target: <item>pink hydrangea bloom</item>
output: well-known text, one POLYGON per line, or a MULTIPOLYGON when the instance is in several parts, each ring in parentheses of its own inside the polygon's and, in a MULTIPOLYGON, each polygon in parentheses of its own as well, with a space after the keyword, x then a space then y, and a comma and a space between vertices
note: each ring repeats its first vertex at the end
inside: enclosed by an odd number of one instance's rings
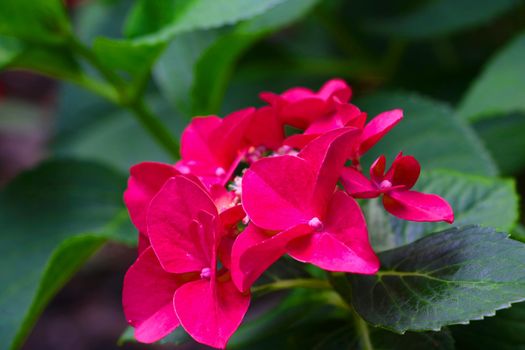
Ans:
POLYGON ((370 180, 353 167, 345 168, 343 172, 341 180, 347 193, 356 198, 372 198, 383 195, 383 203, 386 210, 399 218, 412 221, 444 221, 450 223, 454 221, 453 211, 447 201, 435 194, 426 194, 411 190, 420 175, 420 166, 417 160, 411 156, 403 156, 401 152, 394 161, 390 169, 385 174, 386 160, 385 156, 380 156, 372 165, 370 169, 370 180))
POLYGON ((379 269, 379 261, 370 245, 365 219, 356 198, 371 198, 382 196, 385 209, 400 218, 416 221, 453 221, 453 213, 448 202, 436 195, 412 191, 420 171, 419 163, 412 157, 400 154, 385 173, 386 159, 383 155, 371 166, 369 179, 361 173, 360 158, 403 119, 403 111, 396 109, 381 113, 367 123, 367 114, 349 102, 352 94, 350 87, 341 79, 332 79, 317 92, 301 87, 288 90, 281 94, 265 93, 260 95, 269 105, 258 109, 248 108, 230 114, 223 119, 215 116, 195 118, 182 133, 181 160, 174 165, 150 162, 132 166, 124 199, 132 221, 139 231, 139 257, 126 273, 123 295, 124 312, 139 341, 149 343, 161 339, 180 325, 198 342, 222 349, 245 316, 250 300, 249 290, 258 277, 275 261, 286 253, 299 261, 313 264, 325 270, 367 274, 374 274, 379 269), (301 129, 302 133, 285 137, 286 124, 301 129))
POLYGON ((224 348, 229 338, 238 327, 248 308, 250 297, 248 293, 241 293, 233 284, 229 271, 225 267, 218 269, 222 238, 227 235, 228 228, 221 220, 214 202, 202 187, 186 177, 177 176, 169 179, 151 202, 148 212, 147 224, 151 247, 145 249, 127 273, 124 281, 123 298, 124 311, 128 320, 135 328, 135 336, 140 341, 148 343, 161 339, 180 324, 197 341, 213 347, 224 348))

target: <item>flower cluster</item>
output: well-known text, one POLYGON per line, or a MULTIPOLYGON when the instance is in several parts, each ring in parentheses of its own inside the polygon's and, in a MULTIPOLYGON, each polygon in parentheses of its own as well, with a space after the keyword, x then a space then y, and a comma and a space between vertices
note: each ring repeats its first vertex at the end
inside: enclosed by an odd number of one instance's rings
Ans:
POLYGON ((367 122, 367 115, 350 102, 351 90, 344 81, 336 79, 328 82, 317 92, 304 88, 293 88, 281 94, 262 93, 261 97, 268 105, 258 109, 248 108, 221 118, 214 116, 194 118, 182 135, 181 160, 174 165, 149 162, 133 165, 124 198, 132 220, 139 232, 139 257, 127 272, 124 282, 123 304, 126 317, 135 330, 136 339, 145 343, 158 341, 180 325, 197 341, 218 348, 224 348, 229 338, 239 326, 249 306, 251 286, 270 265, 286 254, 299 261, 312 264, 326 270, 373 275, 379 269, 379 261, 369 242, 366 222, 356 198, 371 198, 381 196, 386 210, 399 218, 415 221, 453 221, 452 209, 442 197, 410 190, 419 176, 420 168, 416 158, 399 154, 388 171, 384 155, 372 164, 369 178, 361 171, 360 158, 403 118, 402 111, 397 109, 382 113, 367 122), (303 132, 286 136, 285 126, 290 126, 303 132))

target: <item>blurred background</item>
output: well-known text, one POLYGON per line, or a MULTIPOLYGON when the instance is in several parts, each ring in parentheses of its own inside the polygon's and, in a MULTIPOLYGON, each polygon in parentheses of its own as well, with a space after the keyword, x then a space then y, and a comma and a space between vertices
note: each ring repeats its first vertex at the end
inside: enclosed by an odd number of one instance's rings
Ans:
MULTIPOLYGON (((146 99, 151 108, 169 127, 172 133, 178 136, 191 116, 217 113, 222 116, 242 107, 262 105, 257 94, 262 91, 280 92, 295 85, 317 89, 328 79, 338 77, 345 79, 352 87, 356 105, 377 113, 383 106, 374 106, 373 97, 381 90, 424 97, 425 105, 436 106, 436 111, 430 120, 454 116, 477 136, 498 170, 487 170, 487 175, 515 176, 521 195, 525 190, 525 3, 517 0, 430 0, 426 1, 400 0, 383 1, 377 0, 307 0, 300 5, 293 1, 268 15, 210 29, 202 29, 184 32, 165 43, 166 47, 154 60, 151 72, 143 82, 146 99)), ((51 157, 69 157, 99 161, 125 174, 131 165, 144 160, 171 161, 170 156, 160 148, 129 112, 73 83, 53 78, 24 68, 23 63, 6 66, 0 74, 0 187, 5 187, 20 173, 51 157)), ((117 244, 109 244, 95 254, 52 300, 22 349, 57 350, 118 349, 116 341, 126 326, 120 297, 123 275, 136 256, 135 249, 117 244)), ((67 0, 67 12, 81 41, 90 46, 97 37, 121 38, 132 13, 147 9, 141 1, 118 0, 67 0)), ((148 14, 151 25, 162 22, 162 12, 148 14)), ((443 119, 437 129, 444 136, 448 131, 443 119)), ((442 139, 453 150, 458 139, 442 139)), ((7 52, 0 44, 0 68, 7 52)), ((470 169, 467 160, 457 168, 468 173, 470 169)), ((127 343, 123 349, 138 349, 143 347, 127 343)), ((417 114, 417 107, 409 110, 417 114)))

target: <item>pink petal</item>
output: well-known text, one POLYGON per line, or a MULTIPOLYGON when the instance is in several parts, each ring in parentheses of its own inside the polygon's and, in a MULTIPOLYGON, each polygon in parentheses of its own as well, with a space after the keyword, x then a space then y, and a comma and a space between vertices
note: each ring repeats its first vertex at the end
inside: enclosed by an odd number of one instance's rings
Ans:
POLYGON ((139 255, 149 247, 151 246, 149 239, 147 236, 141 233, 139 233, 138 240, 138 251, 139 255))
POLYGON ((181 174, 171 165, 162 163, 150 162, 142 162, 130 168, 130 176, 128 180, 128 186, 124 194, 124 201, 128 209, 132 221, 137 228, 142 234, 147 235, 146 222, 146 215, 147 209, 152 199, 162 187, 169 178, 181 174))
POLYGON ((317 138, 308 144, 298 155, 301 158, 305 159, 313 168, 316 175, 316 180, 313 197, 313 204, 316 209, 315 212, 318 216, 325 211, 327 204, 333 193, 346 161, 360 134, 360 130, 355 128, 342 128, 327 133, 317 138))
POLYGON ((220 220, 224 226, 225 227, 229 227, 236 226, 244 217, 245 219, 246 214, 241 204, 239 204, 234 206, 224 210, 224 211, 220 213, 220 220))
POLYGON ((276 108, 270 107, 264 107, 259 109, 252 115, 250 123, 246 131, 246 137, 250 145, 255 147, 262 146, 275 150, 282 146, 284 138, 284 128, 278 116, 276 108))
POLYGON ((367 274, 374 274, 379 268, 379 261, 369 243, 365 219, 356 201, 341 190, 334 194, 328 209, 327 216, 323 223, 324 229, 311 235, 299 238, 290 242, 287 247, 291 256, 299 261, 311 263, 325 270, 367 274))
POLYGON ((297 224, 307 222, 314 216, 311 207, 311 195, 314 187, 315 175, 306 161, 298 157, 286 155, 262 159, 252 164, 243 176, 242 185, 242 201, 244 209, 254 224, 265 229, 277 231, 284 230, 297 224))
POLYGON ((383 154, 381 156, 377 158, 371 166, 370 169, 370 177, 373 183, 377 184, 378 185, 383 181, 385 177, 386 162, 386 158, 383 154))
POLYGON ((401 185, 408 189, 412 188, 417 181, 419 177, 420 173, 420 165, 418 161, 412 156, 403 156, 401 152, 396 158, 393 163, 389 171, 386 176, 391 182, 393 186, 397 186, 401 185))
POLYGON ((172 300, 175 292, 182 282, 178 276, 164 271, 160 265, 152 249, 148 248, 141 254, 137 260, 129 269, 125 275, 123 289, 123 306, 124 312, 128 321, 135 329, 135 336, 138 341, 146 343, 152 343, 166 336, 178 326, 179 322, 174 309, 172 300))
MULTIPOLYGON (((337 104, 337 108, 334 113, 323 117, 316 120, 305 130, 305 134, 321 134, 326 132, 344 127, 349 123, 362 115, 361 111, 354 105, 350 104, 337 104)), ((357 122, 358 124, 361 122, 357 122)))
POLYGON ((222 119, 216 116, 210 116, 206 117, 201 117, 193 118, 190 124, 186 128, 182 134, 181 139, 181 158, 185 160, 203 161, 206 162, 216 163, 216 157, 213 148, 210 147, 210 138, 212 134, 222 123, 222 119))
POLYGON ((373 119, 365 126, 363 131, 361 144, 359 150, 358 156, 361 156, 365 153, 371 148, 400 121, 403 117, 403 111, 399 109, 394 109, 396 110, 387 111, 380 114, 373 119))
POLYGON ((405 220, 421 222, 425 222, 444 221, 450 223, 454 222, 454 216, 452 208, 446 200, 439 196, 434 194, 427 194, 414 191, 393 191, 383 196, 383 203, 386 210, 393 215, 405 220))
POLYGON ((320 136, 317 134, 306 134, 302 133, 304 134, 295 134, 290 136, 285 139, 284 144, 293 148, 297 149, 301 149, 303 148, 309 143, 315 139, 320 136))
POLYGON ((332 79, 327 82, 323 85, 319 91, 318 96, 323 99, 327 100, 331 97, 337 97, 341 102, 345 103, 349 101, 352 95, 352 90, 344 80, 340 79, 332 79))
POLYGON ((245 141, 246 130, 250 124, 252 116, 256 108, 250 107, 232 113, 226 116, 220 126, 211 133, 209 143, 210 147, 214 149, 218 163, 225 169, 229 169, 243 151, 248 145, 245 141))
POLYGON ((273 235, 266 231, 250 223, 242 233, 238 237, 233 245, 231 261, 231 272, 233 280, 238 289, 242 291, 248 291, 251 286, 266 269, 286 253, 286 245, 292 240, 298 237, 309 234, 313 231, 309 226, 304 224, 295 226, 289 229, 273 235))
POLYGON ((148 230, 151 243, 164 269, 169 272, 180 273, 199 271, 203 268, 210 266, 210 255, 214 248, 214 241, 213 232, 206 232, 202 230, 211 230, 215 228, 207 228, 197 221, 201 212, 206 212, 214 217, 218 217, 218 212, 211 198, 202 188, 183 176, 177 176, 168 181, 151 202, 148 214, 148 230))
POLYGON ((374 198, 380 195, 380 193, 370 180, 364 176, 361 172, 352 167, 345 167, 342 172, 341 177, 341 181, 344 188, 347 193, 351 196, 355 198, 374 198))
POLYGON ((250 300, 249 294, 239 292, 227 275, 221 277, 229 279, 225 281, 218 281, 202 279, 197 281, 187 283, 180 287, 176 292, 173 301, 177 315, 184 329, 197 341, 203 344, 214 347, 224 349, 228 341, 231 336, 239 326, 249 306, 250 300))

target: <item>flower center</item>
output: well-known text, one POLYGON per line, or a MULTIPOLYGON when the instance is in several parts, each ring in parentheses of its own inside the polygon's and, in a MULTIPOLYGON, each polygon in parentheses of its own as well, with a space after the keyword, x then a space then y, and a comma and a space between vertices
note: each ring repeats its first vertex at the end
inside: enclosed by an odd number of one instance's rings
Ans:
POLYGON ((380 186, 379 184, 380 189, 387 189, 391 187, 392 187, 392 183, 388 180, 383 180, 380 184, 380 186))
POLYGON ((316 231, 321 231, 324 227, 323 223, 321 221, 318 217, 313 217, 308 223, 309 226, 316 231))
POLYGON ((203 279, 209 279, 211 276, 211 268, 207 267, 206 267, 201 270, 200 277, 203 279))

